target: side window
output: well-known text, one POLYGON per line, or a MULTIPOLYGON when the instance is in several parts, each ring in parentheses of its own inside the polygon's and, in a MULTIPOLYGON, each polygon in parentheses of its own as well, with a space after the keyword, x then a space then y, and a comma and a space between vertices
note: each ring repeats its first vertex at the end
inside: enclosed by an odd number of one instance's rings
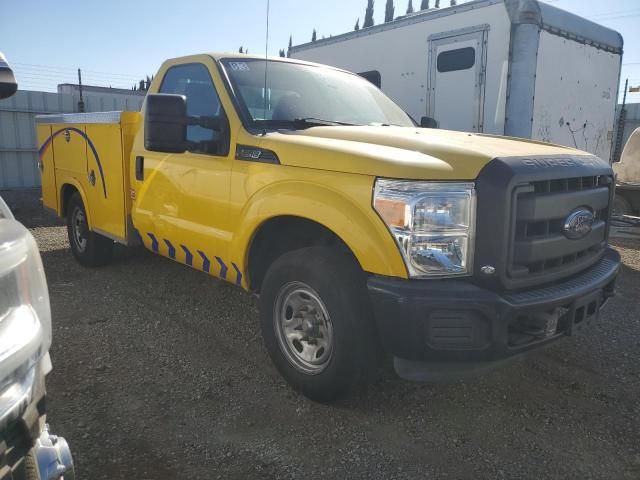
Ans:
POLYGON ((370 71, 358 73, 358 75, 364 78, 379 88, 381 88, 381 75, 379 71, 373 70, 374 71, 370 71))
MULTIPOLYGON (((159 93, 177 94, 186 96, 187 102, 187 112, 188 116, 226 118, 212 80, 208 70, 203 64, 195 63, 171 67, 164 76, 159 93)), ((187 126, 187 140, 200 145, 192 151, 203 153, 211 153, 225 155, 228 151, 228 137, 215 131, 198 126, 187 126)))
POLYGON ((469 69, 475 65, 475 49, 472 47, 466 47, 464 48, 450 50, 440 53, 437 58, 437 69, 440 73, 463 70, 469 69))

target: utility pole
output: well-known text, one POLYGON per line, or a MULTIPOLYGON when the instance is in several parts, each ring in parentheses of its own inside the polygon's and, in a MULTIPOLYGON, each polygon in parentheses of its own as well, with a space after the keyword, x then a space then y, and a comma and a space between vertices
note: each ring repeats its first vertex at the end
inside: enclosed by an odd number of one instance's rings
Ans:
POLYGON ((78 110, 79 112, 83 112, 85 111, 85 107, 83 99, 82 87, 81 70, 82 69, 78 68, 78 75, 79 95, 78 110))
POLYGON ((621 154, 622 144, 624 136, 624 132, 626 117, 626 98, 628 87, 628 79, 626 79, 623 97, 623 101, 620 109, 619 116, 617 124, 615 142, 613 151, 612 162, 616 162, 619 161, 621 154))

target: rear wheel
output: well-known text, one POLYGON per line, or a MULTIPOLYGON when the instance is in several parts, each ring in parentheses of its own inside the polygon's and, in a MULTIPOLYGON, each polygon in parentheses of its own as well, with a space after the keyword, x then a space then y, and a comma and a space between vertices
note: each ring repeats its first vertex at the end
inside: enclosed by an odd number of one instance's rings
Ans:
POLYGON ((261 294, 261 322, 264 341, 274 364, 282 375, 294 388, 313 400, 330 401, 343 396, 356 387, 365 385, 371 371, 376 365, 377 358, 365 278, 360 268, 352 257, 335 249, 324 247, 309 247, 284 254, 275 261, 266 274, 261 294))
POLYGON ((71 249, 74 256, 79 263, 85 266, 93 267, 105 265, 109 263, 112 257, 114 243, 113 241, 90 230, 88 224, 86 210, 79 193, 75 192, 71 197, 66 208, 67 214, 67 223, 68 237, 71 249))

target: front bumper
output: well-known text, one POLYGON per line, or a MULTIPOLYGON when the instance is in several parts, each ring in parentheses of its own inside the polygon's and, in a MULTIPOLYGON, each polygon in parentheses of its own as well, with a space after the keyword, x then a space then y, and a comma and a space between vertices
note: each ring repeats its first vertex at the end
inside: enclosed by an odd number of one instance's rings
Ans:
POLYGON ((75 480, 75 471, 72 456, 68 445, 65 439, 51 434, 45 422, 45 398, 44 394, 33 401, 19 419, 0 430, 0 480, 25 480, 35 478, 43 480, 75 480), (37 467, 35 472, 27 470, 26 459, 31 455, 37 467))
POLYGON ((36 478, 46 480, 73 480, 75 476, 73 462, 69 447, 64 438, 51 435, 46 424, 45 391, 45 376, 51 369, 49 358, 47 354, 33 369, 29 374, 32 383, 23 397, 19 398, 16 403, 0 421, 0 480, 19 480, 36 478), (37 465, 35 471, 29 471, 25 461, 30 455, 37 465))
POLYGON ((381 341, 384 347, 394 355, 396 371, 403 378, 421 381, 450 379, 495 366, 510 358, 567 336, 597 318, 601 308, 614 293, 614 285, 620 264, 620 255, 614 250, 608 247, 601 260, 585 271, 555 284, 525 291, 497 293, 464 281, 454 280, 408 280, 375 276, 369 278, 368 287, 381 341))

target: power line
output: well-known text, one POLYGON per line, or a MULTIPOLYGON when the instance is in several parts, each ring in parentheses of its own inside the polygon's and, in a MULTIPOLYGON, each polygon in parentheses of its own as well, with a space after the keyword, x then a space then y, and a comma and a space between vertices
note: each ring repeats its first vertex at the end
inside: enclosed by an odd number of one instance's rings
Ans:
POLYGON ((635 9, 622 11, 612 12, 605 12, 597 14, 595 14, 589 17, 591 19, 599 19, 605 17, 617 16, 636 15, 640 14, 640 9, 635 9))
MULTIPOLYGON (((36 67, 40 69, 44 69, 54 71, 61 71, 65 72, 69 71, 74 73, 77 72, 77 67, 62 67, 47 65, 25 63, 15 62, 11 62, 12 65, 20 65, 26 67, 36 67)), ((81 68, 82 72, 93 73, 103 75, 116 76, 129 78, 134 77, 134 75, 121 73, 99 71, 81 68)))
POLYGON ((635 18, 639 16, 640 16, 640 12, 636 14, 630 15, 621 15, 612 17, 602 18, 595 19, 599 22, 608 22, 613 20, 624 19, 628 19, 635 18))
MULTIPOLYGON (((44 87, 51 90, 57 90, 57 85, 64 83, 77 84, 77 70, 66 70, 56 67, 44 66, 40 67, 28 66, 22 66, 21 64, 14 67, 16 76, 21 85, 26 85, 44 87)), ((100 86, 123 89, 129 90, 133 85, 139 84, 139 77, 109 74, 85 73, 83 70, 84 77, 87 83, 93 86, 100 86)))
MULTIPOLYGON (((15 72, 16 78, 28 80, 39 80, 47 82, 67 83, 78 84, 77 77, 69 76, 60 76, 44 77, 36 75, 20 73, 21 72, 15 72)), ((102 79, 84 76, 85 83, 98 84, 108 84, 131 85, 134 83, 138 83, 138 80, 130 80, 132 81, 109 79, 102 79)))
MULTIPOLYGON (((60 72, 56 73, 52 72, 50 73, 33 71, 17 69, 14 69, 14 73, 19 74, 27 75, 36 77, 49 78, 63 78, 72 77, 77 78, 77 72, 73 73, 64 73, 60 72)), ((125 82, 138 78, 136 77, 131 77, 130 79, 96 75, 97 74, 86 74, 82 71, 83 75, 88 78, 105 79, 112 79, 116 81, 121 81, 125 82)))
MULTIPOLYGON (((67 79, 46 79, 15 75, 19 83, 29 82, 30 83, 35 83, 57 87, 57 85, 66 84, 77 85, 77 80, 69 78, 67 79)), ((101 81, 89 81, 85 83, 89 86, 120 88, 127 89, 131 88, 134 84, 138 85, 138 82, 123 82, 101 81)))
MULTIPOLYGON (((66 72, 62 71, 50 71, 42 69, 28 68, 18 66, 13 68, 16 73, 20 73, 50 77, 53 76, 70 76, 77 77, 77 71, 70 71, 66 72)), ((83 75, 93 78, 105 79, 105 78, 122 81, 137 81, 138 77, 133 75, 129 76, 104 74, 97 74, 90 72, 85 73, 82 69, 83 75)))

